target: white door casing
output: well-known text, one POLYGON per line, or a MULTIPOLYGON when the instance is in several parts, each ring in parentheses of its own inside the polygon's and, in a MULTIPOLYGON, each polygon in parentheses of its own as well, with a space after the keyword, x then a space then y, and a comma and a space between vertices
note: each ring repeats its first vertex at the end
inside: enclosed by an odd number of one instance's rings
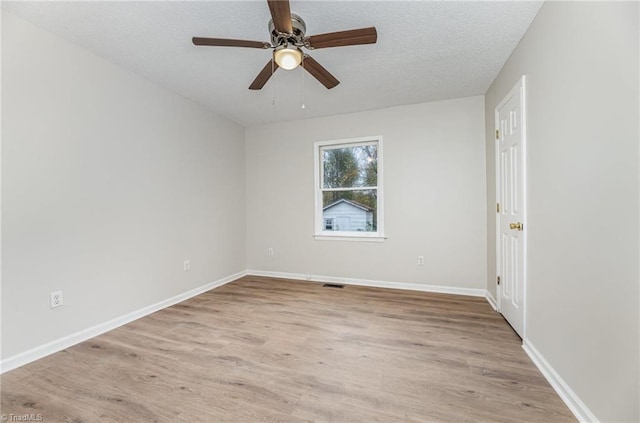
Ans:
POLYGON ((525 144, 526 140, 525 109, 525 76, 523 76, 496 108, 496 188, 497 268, 499 282, 497 287, 498 309, 522 339, 525 335, 526 279, 526 191, 525 144))

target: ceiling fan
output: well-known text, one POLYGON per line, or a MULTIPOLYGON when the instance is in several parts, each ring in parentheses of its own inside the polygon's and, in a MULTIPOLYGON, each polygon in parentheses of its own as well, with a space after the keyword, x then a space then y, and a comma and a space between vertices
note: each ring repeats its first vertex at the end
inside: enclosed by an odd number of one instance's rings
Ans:
POLYGON ((366 44, 374 44, 377 40, 377 32, 375 27, 370 27, 322 34, 310 36, 306 36, 306 24, 302 18, 290 12, 289 0, 267 0, 272 18, 268 25, 271 42, 199 37, 192 37, 193 45, 207 46, 243 47, 265 49, 273 49, 273 57, 264 67, 249 87, 252 90, 260 90, 279 67, 288 70, 294 69, 300 65, 329 90, 340 83, 333 75, 309 55, 302 52, 302 47, 310 50, 324 48, 366 44))

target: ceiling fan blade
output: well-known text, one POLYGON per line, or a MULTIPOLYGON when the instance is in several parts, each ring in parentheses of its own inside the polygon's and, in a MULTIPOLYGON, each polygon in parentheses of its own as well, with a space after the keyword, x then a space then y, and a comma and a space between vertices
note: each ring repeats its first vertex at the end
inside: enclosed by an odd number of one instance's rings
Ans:
POLYGON ((263 87, 272 75, 279 67, 273 59, 268 62, 255 79, 249 87, 250 90, 259 90, 263 88, 263 87))
POLYGON ((310 36, 305 39, 309 44, 310 48, 314 49, 345 46, 367 44, 373 44, 377 42, 377 32, 375 27, 368 27, 366 28, 328 33, 310 36))
POLYGON ((257 41, 215 38, 197 37, 193 37, 192 41, 194 45, 203 46, 213 46, 236 47, 242 47, 255 48, 266 49, 271 48, 270 43, 257 41))
POLYGON ((314 59, 307 55, 305 55, 301 64, 305 70, 306 70, 322 84, 328 89, 333 88, 339 84, 339 81, 321 65, 314 59))
POLYGON ((278 32, 291 34, 293 31, 291 22, 291 18, 290 5, 289 0, 267 0, 268 4, 275 28, 278 32))

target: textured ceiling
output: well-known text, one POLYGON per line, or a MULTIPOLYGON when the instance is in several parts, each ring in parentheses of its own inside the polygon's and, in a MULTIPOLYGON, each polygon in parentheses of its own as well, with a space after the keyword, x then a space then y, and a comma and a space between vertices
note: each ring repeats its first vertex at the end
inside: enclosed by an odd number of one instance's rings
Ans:
POLYGON ((217 113, 245 126, 453 98, 484 94, 537 13, 543 2, 367 1, 291 1, 291 11, 306 20, 308 35, 371 26, 378 27, 378 44, 317 50, 309 53, 341 81, 340 85, 328 91, 301 68, 290 71, 279 70, 261 91, 249 91, 247 87, 270 58, 270 50, 220 47, 197 47, 191 44, 191 36, 232 38, 269 41, 267 25, 270 16, 266 1, 196 2, 185 1, 103 2, 2 2, 2 8, 209 108, 217 113))

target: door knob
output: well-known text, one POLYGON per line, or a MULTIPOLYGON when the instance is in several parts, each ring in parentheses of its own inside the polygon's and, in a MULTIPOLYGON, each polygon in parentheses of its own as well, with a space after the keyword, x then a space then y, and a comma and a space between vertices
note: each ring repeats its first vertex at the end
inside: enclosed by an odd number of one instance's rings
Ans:
POLYGON ((515 230, 523 231, 523 224, 520 222, 516 222, 518 223, 510 223, 510 229, 515 230))

